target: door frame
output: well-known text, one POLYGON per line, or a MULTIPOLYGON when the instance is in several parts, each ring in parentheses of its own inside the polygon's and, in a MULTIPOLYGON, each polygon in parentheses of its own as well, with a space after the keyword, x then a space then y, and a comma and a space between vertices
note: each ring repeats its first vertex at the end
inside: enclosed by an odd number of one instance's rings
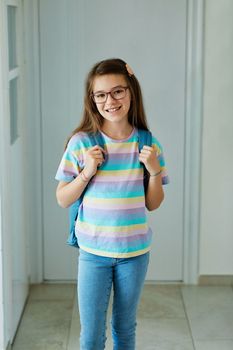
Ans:
POLYGON ((199 275, 199 250, 200 232, 201 180, 201 159, 202 137, 203 101, 204 57, 204 0, 187 0, 187 29, 186 52, 186 97, 185 112, 186 116, 185 135, 185 141, 184 198, 184 219, 183 272, 183 281, 187 284, 197 284, 199 275))
POLYGON ((33 208, 30 213, 29 231, 34 233, 29 238, 29 247, 30 283, 39 283, 43 282, 44 271, 43 236, 44 238, 43 219, 43 205, 42 160, 42 120, 41 101, 40 48, 40 31, 39 4, 40 0, 27 0, 24 4, 24 42, 25 56, 27 64, 26 68, 27 84, 27 97, 26 114, 28 133, 27 135, 28 145, 33 145, 33 155, 30 156, 29 161, 31 166, 29 167, 30 175, 28 179, 28 185, 31 189, 30 196, 28 200, 30 208, 33 208))
MULTIPOLYGON (((201 170, 202 125, 203 103, 203 64, 204 22, 204 0, 187 0, 186 29, 186 70, 185 75, 186 79, 185 106, 185 143, 184 168, 183 219, 183 283, 188 284, 197 284, 199 272, 199 245, 200 223, 200 200, 201 170)), ((34 165, 41 177, 39 186, 35 189, 34 198, 35 204, 38 209, 38 219, 36 227, 36 239, 32 242, 31 251, 32 252, 30 264, 32 266, 31 273, 31 280, 35 283, 43 281, 43 225, 43 195, 42 168, 42 131, 41 127, 42 123, 41 104, 40 63, 40 33, 39 0, 33 0, 30 4, 35 24, 31 30, 33 41, 33 53, 31 58, 34 69, 33 73, 34 75, 31 80, 32 88, 28 93, 33 96, 34 110, 34 115, 38 116, 33 122, 38 134, 38 138, 33 142, 37 153, 37 163, 34 165), (32 259, 37 256, 37 265, 32 259)))

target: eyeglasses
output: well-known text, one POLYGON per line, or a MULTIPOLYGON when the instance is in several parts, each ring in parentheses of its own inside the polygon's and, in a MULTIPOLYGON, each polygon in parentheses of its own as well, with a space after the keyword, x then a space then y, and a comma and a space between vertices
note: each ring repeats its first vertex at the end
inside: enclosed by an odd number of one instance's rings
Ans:
POLYGON ((95 103, 99 104, 104 103, 106 102, 109 94, 110 94, 113 99, 118 100, 123 99, 126 95, 126 90, 130 87, 126 87, 120 86, 112 89, 111 91, 107 92, 102 91, 95 93, 94 93, 91 95, 95 103))

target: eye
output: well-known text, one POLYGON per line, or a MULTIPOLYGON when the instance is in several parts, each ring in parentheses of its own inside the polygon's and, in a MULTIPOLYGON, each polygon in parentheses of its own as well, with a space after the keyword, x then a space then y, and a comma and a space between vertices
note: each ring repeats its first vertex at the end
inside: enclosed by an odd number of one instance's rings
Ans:
POLYGON ((105 98, 106 94, 104 93, 98 93, 94 94, 95 98, 100 99, 101 99, 105 98))
POLYGON ((113 91, 114 96, 117 96, 115 97, 120 96, 123 94, 124 94, 124 89, 120 88, 117 88, 117 89, 113 91))
POLYGON ((116 94, 120 94, 125 90, 121 88, 120 88, 116 90, 114 90, 115 95, 116 94))

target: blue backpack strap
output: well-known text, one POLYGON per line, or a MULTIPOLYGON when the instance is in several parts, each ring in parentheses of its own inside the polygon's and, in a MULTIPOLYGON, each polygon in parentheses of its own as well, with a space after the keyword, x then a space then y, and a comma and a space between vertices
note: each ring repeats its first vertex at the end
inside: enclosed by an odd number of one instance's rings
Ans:
POLYGON ((96 133, 90 134, 90 137, 94 138, 95 142, 94 140, 95 144, 96 144, 103 148, 104 148, 105 142, 103 137, 101 133, 97 131, 96 133))
MULTIPOLYGON (((69 206, 69 236, 67 240, 67 244, 74 247, 79 248, 77 238, 75 234, 75 224, 78 216, 79 208, 83 200, 83 197, 85 193, 85 189, 84 191, 78 200, 73 203, 69 206)), ((92 146, 98 145, 104 148, 104 139, 101 133, 97 132, 98 133, 89 133, 88 135, 92 146)), ((104 156, 105 158, 105 153, 104 156)))
MULTIPOLYGON (((105 143, 104 139, 102 135, 98 130, 96 133, 91 133, 90 132, 89 137, 91 141, 91 143, 94 147, 94 145, 98 145, 104 149, 105 143)), ((106 159, 105 153, 104 155, 103 153, 104 159, 106 159)))
POLYGON ((139 146, 139 151, 141 151, 144 145, 150 146, 151 148, 152 142, 152 134, 149 130, 139 129, 138 130, 138 134, 139 140, 138 138, 139 146))
MULTIPOLYGON (((144 145, 150 146, 151 148, 152 144, 152 134, 149 130, 139 129, 138 130, 138 144, 139 152, 141 151, 144 145)), ((143 163, 144 173, 144 189, 145 193, 146 193, 148 185, 149 180, 149 176, 146 168, 143 163)))

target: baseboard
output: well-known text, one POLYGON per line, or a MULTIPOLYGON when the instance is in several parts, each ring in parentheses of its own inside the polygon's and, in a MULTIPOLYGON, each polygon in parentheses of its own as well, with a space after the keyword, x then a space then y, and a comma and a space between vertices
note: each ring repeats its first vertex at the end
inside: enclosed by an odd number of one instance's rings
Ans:
MULTIPOLYGON (((233 286, 233 275, 200 275, 198 278, 198 284, 196 285, 217 285, 222 286, 220 285, 227 286, 233 286)), ((186 284, 182 281, 173 281, 151 280, 147 280, 146 279, 145 284, 154 285, 176 285, 180 286, 186 284)), ((45 280, 41 283, 44 284, 76 284, 77 282, 78 281, 72 280, 45 280)), ((31 285, 38 284, 36 283, 32 283, 31 285)))
POLYGON ((225 286, 233 286, 233 275, 200 275, 198 279, 198 285, 208 285, 225 286))
POLYGON ((12 348, 11 344, 10 343, 9 341, 8 344, 6 348, 6 350, 11 350, 12 348))
MULTIPOLYGON (((54 280, 44 279, 43 281, 39 283, 39 284, 76 284, 77 282, 77 280, 58 280, 60 279, 54 280)), ((31 283, 34 284, 38 284, 38 283, 31 283)))
POLYGON ((150 285, 179 285, 177 286, 183 285, 183 282, 181 281, 173 281, 157 280, 145 280, 145 283, 143 284, 150 285))

